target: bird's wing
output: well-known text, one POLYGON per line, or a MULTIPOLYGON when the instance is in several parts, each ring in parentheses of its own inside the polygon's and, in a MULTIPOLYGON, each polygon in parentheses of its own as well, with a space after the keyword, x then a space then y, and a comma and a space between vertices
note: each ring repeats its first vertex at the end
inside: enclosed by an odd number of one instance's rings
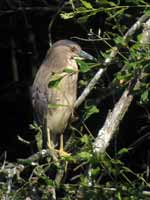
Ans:
POLYGON ((35 81, 32 88, 32 103, 34 111, 35 119, 35 120, 38 124, 39 125, 43 126, 44 125, 44 121, 45 121, 48 109, 48 100, 47 87, 46 87, 41 83, 40 85, 40 82, 35 80, 35 81))

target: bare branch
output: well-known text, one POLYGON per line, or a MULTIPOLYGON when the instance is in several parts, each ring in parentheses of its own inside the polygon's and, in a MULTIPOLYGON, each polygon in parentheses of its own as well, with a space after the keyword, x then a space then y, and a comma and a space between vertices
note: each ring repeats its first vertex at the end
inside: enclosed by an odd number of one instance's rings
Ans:
POLYGON ((133 97, 133 96, 129 94, 129 90, 125 90, 123 94, 119 100, 116 104, 112 112, 109 112, 105 122, 102 128, 99 130, 98 135, 93 144, 93 148, 94 152, 103 153, 106 149, 109 144, 110 139, 111 141, 112 136, 116 131, 126 112, 132 101, 133 97))
MULTIPOLYGON (((93 151, 97 153, 103 153, 106 149, 112 137, 117 130, 120 124, 133 99, 133 95, 129 93, 131 88, 130 89, 126 89, 123 93, 121 97, 114 107, 112 111, 113 112, 109 112, 105 122, 103 126, 99 131, 94 143, 93 144, 93 151)), ((146 29, 143 30, 142 36, 141 43, 143 46, 143 47, 149 43, 150 29, 150 18, 145 24, 146 29)), ((141 71, 140 77, 137 77, 136 83, 135 80, 131 84, 132 86, 130 87, 134 87, 136 88, 139 83, 139 78, 143 76, 141 71), (133 84, 134 83, 136 84, 133 84)))
POLYGON ((142 34, 141 43, 144 49, 144 47, 150 44, 150 19, 148 20, 147 21, 144 25, 144 29, 142 34))
POLYGON ((149 17, 149 16, 145 14, 141 16, 137 21, 126 33, 124 37, 125 41, 126 40, 134 34, 142 25, 149 17))

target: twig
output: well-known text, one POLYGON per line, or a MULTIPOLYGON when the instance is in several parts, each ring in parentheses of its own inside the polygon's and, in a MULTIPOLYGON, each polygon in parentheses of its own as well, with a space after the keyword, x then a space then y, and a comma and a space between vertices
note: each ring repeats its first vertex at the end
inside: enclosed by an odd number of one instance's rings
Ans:
POLYGON ((39 162, 39 160, 47 157, 52 157, 54 161, 57 161, 58 159, 55 151, 51 150, 51 152, 49 149, 47 150, 44 149, 32 155, 26 159, 18 159, 17 162, 23 164, 28 164, 30 163, 31 165, 35 165, 36 162, 39 162))
POLYGON ((103 37, 99 38, 92 38, 94 39, 89 38, 85 39, 87 38, 76 37, 78 36, 74 36, 70 38, 72 39, 76 39, 81 41, 90 42, 96 42, 106 40, 110 40, 110 38, 101 38, 103 37))
MULTIPOLYGON (((76 109, 83 103, 86 98, 90 93, 93 89, 96 84, 106 70, 106 68, 100 69, 98 71, 89 83, 87 87, 84 90, 77 100, 75 104, 75 109, 76 109)), ((124 36, 124 40, 128 41, 126 40, 133 35, 136 31, 138 29, 141 27, 142 23, 144 23, 148 17, 147 15, 142 15, 144 16, 141 16, 135 24, 128 30, 124 36)), ((107 57, 109 58, 106 58, 104 62, 104 66, 106 66, 106 67, 110 64, 117 54, 118 53, 118 49, 117 47, 113 47, 111 51, 110 56, 107 57)))

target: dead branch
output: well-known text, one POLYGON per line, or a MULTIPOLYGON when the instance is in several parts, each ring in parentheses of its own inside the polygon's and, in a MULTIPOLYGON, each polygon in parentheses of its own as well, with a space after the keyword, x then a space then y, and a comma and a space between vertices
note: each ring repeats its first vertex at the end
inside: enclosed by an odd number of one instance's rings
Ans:
POLYGON ((103 153, 106 149, 109 144, 110 139, 111 141, 112 136, 116 131, 125 114, 133 99, 133 96, 129 94, 129 90, 125 90, 123 94, 119 100, 116 104, 112 112, 109 112, 107 116, 106 120, 102 128, 99 130, 98 135, 93 144, 93 148, 94 152, 96 152, 103 153))
MULTIPOLYGON (((114 107, 112 111, 108 113, 108 115, 102 128, 99 130, 98 135, 95 140, 93 144, 93 151, 97 153, 103 153, 106 149, 109 144, 110 141, 114 134, 117 130, 120 124, 133 99, 133 95, 130 93, 130 89, 132 88, 129 88, 124 91, 121 97, 114 107)), ((146 29, 143 30, 142 36, 141 43, 143 47, 149 43, 150 29, 150 20, 149 18, 145 24, 146 29)), ((142 74, 142 72, 141 71, 140 77, 137 78, 135 85, 131 86, 136 88, 139 83, 139 79, 141 78, 142 74)))

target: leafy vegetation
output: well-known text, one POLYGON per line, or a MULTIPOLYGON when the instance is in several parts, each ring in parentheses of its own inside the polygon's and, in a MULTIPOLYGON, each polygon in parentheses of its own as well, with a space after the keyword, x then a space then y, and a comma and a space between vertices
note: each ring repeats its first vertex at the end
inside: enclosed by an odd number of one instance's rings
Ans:
MULTIPOLYGON (((140 153, 145 148, 137 145, 141 143, 145 144, 149 131, 149 113, 150 91, 149 74, 150 76, 150 40, 148 40, 146 45, 142 43, 143 40, 142 35, 143 27, 135 31, 131 37, 126 38, 125 35, 129 29, 136 22, 137 18, 145 14, 146 18, 149 19, 150 13, 149 11, 150 7, 149 2, 145 0, 137 0, 133 1, 127 0, 121 1, 98 0, 94 1, 86 0, 70 0, 65 4, 59 15, 60 19, 66 22, 70 20, 88 28, 86 38, 79 37, 75 36, 75 38, 88 43, 93 44, 96 49, 94 56, 98 59, 93 63, 88 63, 82 60, 77 60, 80 72, 79 89, 80 94, 98 70, 102 68, 106 75, 96 82, 89 95, 77 111, 74 114, 79 116, 66 131, 66 135, 69 135, 66 140, 66 150, 72 154, 65 157, 59 157, 56 152, 42 151, 35 153, 24 159, 16 158, 16 163, 10 163, 4 158, 1 163, 0 176, 0 199, 29 200, 63 199, 65 200, 78 199, 95 200, 100 199, 105 200, 143 200, 149 199, 150 182, 149 167, 149 147, 146 146, 146 155, 142 154, 144 164, 141 164, 139 171, 135 162, 134 167, 128 160, 133 150, 138 152, 136 148, 141 148, 140 153), (131 88, 131 93, 136 103, 145 109, 146 118, 138 131, 145 134, 137 136, 125 146, 118 147, 116 137, 110 145, 113 148, 107 152, 96 154, 93 150, 93 143, 107 116, 108 110, 114 108, 117 101, 120 97, 122 92, 131 88), (107 67, 106 61, 110 56, 113 48, 118 52, 107 67), (95 24, 95 20, 99 20, 102 18, 103 23, 95 24), (142 135, 147 135, 144 140, 142 135), (110 98, 113 96, 117 98, 110 98), (99 120, 103 117, 105 119, 99 120)), ((59 74, 54 74, 49 86, 57 88, 62 78, 59 74)), ((64 75, 77 72, 72 71, 68 66, 64 71, 64 75)), ((40 128, 32 125, 33 129, 40 134, 40 128)), ((57 105, 53 104, 48 107, 53 108, 66 105, 57 105)), ((116 132, 119 136, 120 131, 119 126, 116 132)), ((47 7, 52 6, 47 2, 47 7)), ((122 144, 125 138, 121 138, 122 144)), ((32 141, 28 143, 32 146, 32 141)), ((40 139, 37 138, 37 144, 40 139)))

